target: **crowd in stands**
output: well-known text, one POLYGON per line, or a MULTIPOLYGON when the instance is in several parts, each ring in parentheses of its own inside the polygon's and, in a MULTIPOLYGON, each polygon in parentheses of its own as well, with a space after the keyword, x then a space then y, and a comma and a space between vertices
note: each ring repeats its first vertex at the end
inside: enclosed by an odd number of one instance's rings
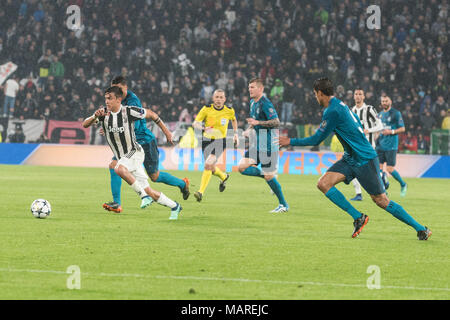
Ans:
POLYGON ((131 82, 129 86, 140 98, 144 105, 159 113, 163 120, 191 122, 200 108, 210 102, 214 89, 220 88, 226 91, 228 103, 236 110, 240 128, 244 128, 249 109, 248 79, 258 76, 264 79, 267 94, 275 105, 282 122, 287 125, 318 124, 321 120, 321 111, 312 93, 312 83, 317 77, 328 76, 335 82, 336 96, 350 105, 354 105, 352 92, 357 86, 365 89, 366 102, 379 108, 381 95, 388 94, 393 99, 393 106, 402 112, 409 137, 419 140, 430 135, 431 130, 442 127, 449 115, 449 17, 447 0, 359 0, 192 0, 188 1, 162 0, 113 1, 107 0, 3 0, 0 9, 0 65, 10 60, 19 66, 15 74, 20 87, 15 100, 13 116, 22 119, 52 119, 77 121, 93 113, 103 102, 102 93, 115 75, 123 74, 131 82), (377 3, 382 11, 380 30, 367 28, 367 6, 377 3), (81 7, 81 29, 69 30, 67 8, 71 3, 81 7))

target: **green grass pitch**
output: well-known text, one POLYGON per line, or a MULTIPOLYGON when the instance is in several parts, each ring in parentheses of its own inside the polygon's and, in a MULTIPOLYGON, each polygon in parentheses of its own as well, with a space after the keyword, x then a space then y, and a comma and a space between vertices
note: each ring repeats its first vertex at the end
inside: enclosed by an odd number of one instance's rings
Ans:
MULTIPOLYGON (((0 167, 1 222, 0 299, 187 299, 191 300, 268 299, 298 300, 303 299, 450 299, 450 258, 449 179, 407 179, 408 195, 401 199, 399 184, 391 178, 390 197, 402 205, 419 222, 428 226, 434 232, 429 241, 418 241, 414 230, 377 207, 364 192, 364 202, 355 203, 356 207, 370 216, 370 221, 358 238, 351 239, 353 227, 351 217, 336 207, 316 188, 317 176, 280 175, 279 179, 291 208, 287 214, 274 215, 269 213, 278 203, 262 179, 232 173, 224 193, 218 192, 218 179, 213 176, 201 203, 197 203, 193 195, 200 183, 201 172, 171 172, 180 178, 187 177, 191 180, 191 197, 184 202, 178 189, 160 184, 150 184, 181 204, 184 209, 178 221, 169 221, 169 209, 155 204, 143 210, 139 209, 140 200, 126 183, 122 184, 123 214, 113 214, 102 209, 102 203, 111 200, 108 169, 20 166, 4 166, 0 167), (52 215, 47 219, 35 219, 30 212, 30 205, 37 197, 49 200, 52 206, 52 215), (69 289, 73 275, 67 272, 68 266, 79 266, 80 289, 69 289), (374 277, 379 279, 380 289, 369 289, 367 283, 375 284, 374 277), (368 272, 369 266, 376 266, 378 272, 368 272)), ((342 184, 337 187, 348 197, 353 196, 353 187, 342 184)))

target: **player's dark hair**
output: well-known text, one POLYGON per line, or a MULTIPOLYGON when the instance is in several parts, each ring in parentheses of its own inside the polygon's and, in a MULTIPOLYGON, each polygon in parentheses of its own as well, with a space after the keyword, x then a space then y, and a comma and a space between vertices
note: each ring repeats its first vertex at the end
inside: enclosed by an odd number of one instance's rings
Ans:
POLYGON ((126 77, 125 77, 121 75, 114 77, 112 81, 111 82, 112 85, 116 85, 120 84, 123 85, 127 85, 127 81, 126 77))
POLYGON ((121 88, 117 86, 112 86, 108 88, 107 88, 104 93, 105 95, 109 93, 113 93, 114 94, 116 98, 122 98, 123 94, 123 92, 121 88))
POLYGON ((334 90, 332 81, 328 78, 324 77, 325 78, 320 78, 314 81, 313 88, 316 91, 321 91, 324 95, 328 96, 332 96, 334 94, 334 90))
POLYGON ((359 91, 357 90, 365 92, 363 88, 359 87, 357 87, 352 91, 354 92, 359 91))
POLYGON ((262 86, 264 86, 264 82, 261 78, 257 77, 256 78, 252 78, 249 82, 249 84, 256 83, 262 86))

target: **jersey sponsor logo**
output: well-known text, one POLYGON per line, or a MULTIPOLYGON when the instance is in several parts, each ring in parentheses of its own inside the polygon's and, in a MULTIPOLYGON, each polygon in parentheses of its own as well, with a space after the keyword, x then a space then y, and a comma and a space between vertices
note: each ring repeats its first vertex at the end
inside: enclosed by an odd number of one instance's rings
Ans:
POLYGON ((109 126, 108 129, 109 132, 116 133, 122 133, 126 130, 125 129, 124 127, 113 127, 109 126))

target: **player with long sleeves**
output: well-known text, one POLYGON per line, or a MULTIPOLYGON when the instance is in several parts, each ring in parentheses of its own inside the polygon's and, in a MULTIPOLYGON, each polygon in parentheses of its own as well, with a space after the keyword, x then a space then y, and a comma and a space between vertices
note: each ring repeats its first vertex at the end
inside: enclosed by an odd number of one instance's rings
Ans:
POLYGON ((418 240, 427 240, 432 234, 430 229, 420 224, 409 215, 404 208, 387 197, 379 172, 379 163, 377 153, 366 138, 358 117, 341 101, 334 96, 333 83, 327 78, 320 78, 314 82, 313 90, 320 106, 325 108, 323 113, 322 122, 315 134, 306 138, 298 138, 280 137, 276 139, 280 146, 313 146, 318 145, 334 131, 344 148, 344 154, 342 158, 331 166, 318 182, 318 187, 330 201, 349 214, 354 220, 352 238, 357 237, 369 220, 368 216, 355 209, 339 190, 334 186, 344 181, 347 185, 356 177, 363 188, 368 192, 374 202, 380 207, 390 213, 396 218, 416 229, 418 240))
MULTIPOLYGON (((376 138, 379 132, 383 130, 383 125, 381 121, 378 116, 376 109, 372 105, 367 105, 364 101, 365 99, 364 90, 360 88, 356 88, 354 91, 354 95, 355 105, 352 109, 352 112, 356 114, 360 120, 362 126, 366 137, 374 149, 376 146, 376 138)), ((350 200, 357 201, 362 201, 362 194, 361 185, 355 177, 352 182, 355 189, 356 196, 350 200)), ((384 183, 386 190, 388 187, 388 182, 386 177, 382 175, 382 179, 384 183)))

